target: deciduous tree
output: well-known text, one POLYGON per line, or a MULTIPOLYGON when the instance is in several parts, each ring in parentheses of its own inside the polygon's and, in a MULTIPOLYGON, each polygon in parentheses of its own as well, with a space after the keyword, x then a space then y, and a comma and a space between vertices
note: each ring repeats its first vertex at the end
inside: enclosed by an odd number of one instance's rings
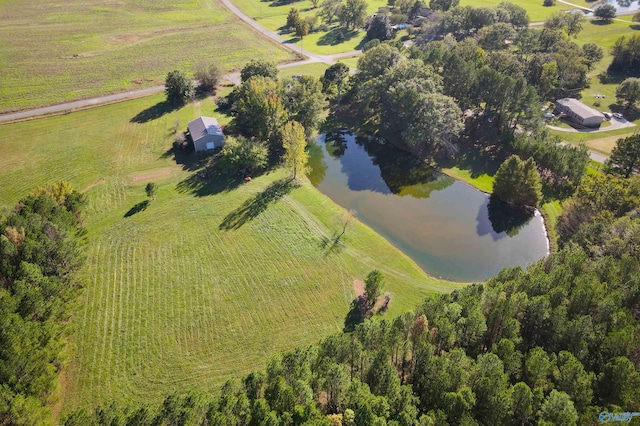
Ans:
POLYGON ((335 84, 337 87, 338 92, 337 95, 337 108, 339 109, 340 105, 341 95, 341 91, 345 78, 349 75, 349 70, 348 66, 341 62, 337 62, 337 63, 330 66, 325 72, 323 82, 325 86, 324 88, 325 92, 329 86, 335 84))
POLYGON ((295 35, 301 39, 302 40, 304 36, 308 35, 309 31, 309 23, 306 19, 300 18, 299 18, 296 23, 294 28, 295 30, 295 35))
POLYGON ((342 0, 323 0, 323 1, 320 7, 321 9, 318 14, 318 15, 322 17, 325 22, 329 25, 333 24, 333 20, 337 17, 339 9, 342 7, 342 0))
POLYGON ((241 79, 243 83, 249 79, 254 76, 261 76, 267 78, 273 79, 277 79, 278 74, 278 70, 276 66, 273 62, 262 60, 251 60, 242 68, 241 73, 241 79))
POLYGON ((323 112, 326 106, 326 102, 325 97, 322 93, 322 86, 320 82, 317 78, 310 76, 303 76, 297 79, 283 79, 281 83, 281 89, 284 106, 288 113, 289 119, 299 122, 304 127, 307 137, 311 137, 316 131, 323 120, 323 112))
POLYGON ((609 4, 603 4, 594 10, 594 15, 599 18, 605 22, 609 23, 615 16, 617 10, 613 5, 609 4))
POLYGON ((236 137, 226 136, 225 143, 220 155, 223 167, 230 172, 236 172, 240 170, 258 170, 266 167, 268 160, 268 148, 264 142, 240 136, 236 137))
POLYGON ((184 74, 177 70, 175 70, 168 73, 165 82, 165 92, 168 102, 174 105, 180 105, 193 96, 194 92, 194 88, 190 79, 184 74))
POLYGON ((383 275, 379 270, 375 269, 368 274, 365 280, 365 295, 367 303, 371 309, 374 306, 379 296, 380 296, 384 281, 383 275))
POLYGON ((261 140, 274 142, 280 128, 286 122, 287 114, 282 100, 277 82, 272 79, 259 75, 251 78, 240 86, 236 94, 234 123, 245 135, 256 137, 261 140))
POLYGON ((223 72, 220 66, 213 63, 208 65, 203 62, 196 65, 195 70, 194 77, 198 82, 200 87, 205 90, 210 92, 214 91, 223 74, 223 72))
POLYGON ((154 182, 150 182, 146 185, 145 189, 146 195, 153 200, 155 200, 155 197, 157 193, 158 188, 157 184, 153 183, 154 182))
POLYGON ((306 171, 308 159, 308 154, 305 149, 306 145, 305 132, 303 126, 299 123, 295 121, 290 121, 285 124, 281 131, 282 145, 285 151, 283 157, 286 166, 292 169, 293 173, 293 179, 296 179, 298 173, 305 173, 306 171))
POLYGON ((609 71, 636 76, 640 76, 640 34, 635 34, 628 38, 624 37, 617 39, 613 46, 611 51, 613 58, 611 65, 609 67, 609 71))
POLYGON ((366 36, 368 40, 372 40, 376 39, 382 41, 384 41, 392 38, 393 34, 390 21, 388 15, 379 13, 373 18, 367 30, 366 36))
POLYGON ((348 29, 353 30, 364 26, 367 14, 367 5, 366 0, 347 0, 337 11, 337 16, 341 25, 348 29))
POLYGON ((459 4, 459 0, 430 0, 429 5, 430 9, 437 10, 445 12, 452 8, 457 7, 459 4))
POLYGON ((594 65, 601 61, 604 55, 603 49, 595 43, 585 43, 582 47, 583 52, 583 56, 587 59, 587 68, 592 69, 594 65))
POLYGON ((628 108, 633 108, 638 101, 640 101, 640 78, 631 77, 624 80, 616 89, 616 96, 617 102, 623 105, 628 108))

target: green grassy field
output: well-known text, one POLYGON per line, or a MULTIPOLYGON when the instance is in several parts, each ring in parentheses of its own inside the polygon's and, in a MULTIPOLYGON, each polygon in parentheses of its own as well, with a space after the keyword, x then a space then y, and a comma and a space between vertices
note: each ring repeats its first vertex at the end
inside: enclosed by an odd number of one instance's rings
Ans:
POLYGON ((269 191, 287 174, 279 169, 234 188, 217 181, 205 186, 196 176, 198 155, 175 159, 169 153, 176 121, 182 130, 193 116, 213 113, 213 102, 208 99, 162 115, 158 103, 164 98, 160 95, 59 116, 2 126, 0 141, 0 204, 7 208, 35 187, 64 178, 86 192, 89 202, 85 223, 88 230, 87 262, 82 274, 85 286, 72 326, 73 357, 63 377, 60 395, 63 413, 78 406, 89 407, 110 402, 157 402, 166 394, 192 389, 214 391, 227 379, 264 366, 269 354, 310 343, 341 329, 354 293, 354 280, 363 278, 371 269, 380 268, 387 279, 386 288, 393 296, 388 315, 392 316, 412 308, 428 291, 449 291, 462 285, 429 278, 409 259, 368 228, 357 223, 347 234, 343 246, 333 251, 322 243, 337 227, 342 210, 307 183, 288 191, 269 191), (158 197, 144 209, 144 185, 151 180, 159 185, 158 197))
MULTIPOLYGON (((604 51, 604 59, 589 73, 591 85, 581 92, 583 102, 601 111, 619 111, 626 112, 616 104, 615 90, 621 80, 606 78, 606 71, 612 59, 610 50, 616 40, 623 36, 629 36, 640 32, 628 21, 628 17, 624 17, 624 21, 614 21, 609 24, 602 24, 595 21, 585 22, 582 32, 578 35, 576 42, 580 45, 590 42, 595 43, 602 47, 604 51), (593 95, 603 95, 605 99, 598 99, 593 95)), ((632 134, 640 127, 633 127, 595 133, 565 132, 552 130, 551 133, 560 137, 567 142, 576 144, 583 142, 591 149, 600 153, 609 154, 618 138, 632 134)), ((640 126, 640 118, 633 123, 640 126)))
POLYGON ((604 51, 604 58, 594 68, 589 74, 591 78, 589 87, 582 92, 583 101, 589 105, 604 110, 616 110, 615 101, 616 103, 615 90, 620 81, 615 80, 611 81, 600 76, 606 74, 606 70, 612 60, 610 50, 617 39, 623 36, 630 36, 639 32, 631 22, 614 21, 608 24, 602 24, 597 21, 589 21, 584 24, 582 32, 578 36, 576 42, 580 45, 590 42, 595 43, 602 47, 604 51), (605 95, 605 99, 597 99, 593 95, 605 95), (602 105, 598 106, 593 104, 598 102, 602 105))
POLYGON ((309 75, 314 77, 319 78, 324 75, 325 70, 330 66, 324 63, 313 63, 281 69, 280 68, 278 75, 280 77, 290 77, 296 75, 309 75))
MULTIPOLYGON (((544 2, 537 0, 518 0, 511 2, 524 8, 527 12, 531 22, 538 22, 543 21, 551 15, 559 11, 572 9, 572 7, 557 1, 555 6, 549 7, 545 7, 541 4, 544 2)), ((494 7, 505 0, 460 0, 460 6, 489 7, 494 7)))
MULTIPOLYGON (((233 3, 246 14, 254 19, 261 25, 269 30, 278 32, 285 29, 286 17, 292 7, 298 9, 303 17, 316 15, 321 8, 314 9, 311 1, 305 0, 286 3, 269 2, 258 0, 234 0, 233 3)), ((352 51, 360 48, 365 32, 361 30, 352 32, 343 38, 339 38, 339 31, 335 30, 312 32, 301 41, 292 34, 281 34, 284 38, 297 46, 301 45, 305 50, 322 55, 329 55, 352 51)), ((368 13, 372 16, 380 7, 388 5, 386 0, 368 0, 368 13)))
POLYGON ((229 69, 239 69, 252 58, 268 58, 277 62, 292 60, 294 56, 289 50, 259 36, 215 0, 202 1, 190 0, 124 0, 110 3, 98 0, 68 0, 64 2, 29 2, 22 0, 0 1, 0 41, 0 81, 0 112, 17 110, 163 84, 166 74, 174 68, 192 74, 193 65, 200 61, 215 62, 229 69))

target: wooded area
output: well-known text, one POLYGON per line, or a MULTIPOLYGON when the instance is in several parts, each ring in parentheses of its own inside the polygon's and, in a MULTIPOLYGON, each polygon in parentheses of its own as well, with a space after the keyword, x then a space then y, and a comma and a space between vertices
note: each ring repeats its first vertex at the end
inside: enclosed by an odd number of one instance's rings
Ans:
POLYGON ((229 381, 218 396, 193 394, 167 397, 162 407, 119 407, 108 404, 92 413, 82 410, 70 415, 65 425, 102 424, 251 424, 377 425, 514 424, 595 424, 601 411, 620 412, 640 404, 640 327, 638 323, 640 308, 640 220, 635 213, 640 206, 640 178, 621 179, 610 176, 586 177, 562 221, 562 249, 524 270, 518 267, 506 269, 490 280, 447 294, 429 296, 412 311, 392 320, 367 320, 350 333, 336 334, 315 345, 272 357, 265 372, 253 372, 240 381, 229 381))
POLYGON ((0 218, 0 228, 3 232, 0 236, 0 384, 0 425, 34 425, 49 419, 50 413, 49 398, 55 386, 63 360, 65 329, 64 323, 70 313, 70 302, 76 297, 79 284, 74 274, 82 263, 81 246, 81 212, 84 202, 84 197, 64 182, 59 182, 51 186, 39 189, 33 194, 23 199, 7 217, 0 218))

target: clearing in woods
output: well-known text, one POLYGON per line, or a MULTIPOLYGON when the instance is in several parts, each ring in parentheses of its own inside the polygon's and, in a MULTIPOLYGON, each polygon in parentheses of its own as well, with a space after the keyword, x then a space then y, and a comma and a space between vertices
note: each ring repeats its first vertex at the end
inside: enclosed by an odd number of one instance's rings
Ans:
POLYGON ((2 21, 0 28, 0 82, 0 113, 59 103, 164 84, 164 79, 169 71, 176 69, 192 75, 194 64, 200 61, 219 64, 228 70, 239 69, 250 59, 263 58, 279 62, 294 60, 295 55, 275 42, 260 36, 216 0, 199 1, 193 0, 123 0, 116 2, 106 2, 98 0, 66 0, 61 2, 0 1, 0 14, 2 21))
MULTIPOLYGON (((170 112, 162 109, 162 94, 70 114, 2 126, 0 145, 0 207, 9 207, 36 187, 65 177, 77 188, 87 188, 87 262, 81 274, 85 285, 72 321, 74 349, 61 392, 62 414, 77 407, 91 408, 112 401, 157 403, 168 394, 190 390, 217 391, 224 381, 265 366, 269 354, 308 344, 342 329, 354 292, 353 283, 377 267, 386 277, 385 289, 394 295, 387 314, 391 317, 411 308, 430 291, 450 291, 463 285, 430 278, 408 258, 368 228, 356 222, 343 239, 344 245, 336 248, 325 242, 339 226, 340 208, 308 183, 292 187, 283 183, 288 173, 280 169, 255 178, 247 183, 199 180, 197 176, 201 157, 192 154, 175 159, 170 150, 177 120, 182 131, 195 114, 194 104, 170 112), (156 179, 159 189, 155 200, 149 202, 143 190, 148 178, 156 179)), ((215 114, 212 99, 204 99, 199 106, 203 114, 218 116, 223 125, 229 118, 215 114)))

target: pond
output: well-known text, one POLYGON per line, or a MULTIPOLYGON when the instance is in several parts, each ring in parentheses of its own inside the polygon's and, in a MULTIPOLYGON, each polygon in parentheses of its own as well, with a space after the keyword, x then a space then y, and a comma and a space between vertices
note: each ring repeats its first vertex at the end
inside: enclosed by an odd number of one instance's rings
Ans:
POLYGON ((635 11, 640 9, 640 0, 603 0, 599 5, 605 4, 609 4, 613 5, 616 9, 616 13, 621 13, 635 11))
POLYGON ((358 219, 373 229, 410 257, 430 275, 460 282, 482 281, 498 272, 502 268, 516 265, 525 266, 544 257, 548 252, 548 243, 542 218, 539 214, 511 211, 485 194, 466 184, 439 173, 421 164, 407 154, 390 145, 359 138, 341 131, 319 136, 311 150, 309 179, 318 189, 344 208, 354 210, 358 219))

